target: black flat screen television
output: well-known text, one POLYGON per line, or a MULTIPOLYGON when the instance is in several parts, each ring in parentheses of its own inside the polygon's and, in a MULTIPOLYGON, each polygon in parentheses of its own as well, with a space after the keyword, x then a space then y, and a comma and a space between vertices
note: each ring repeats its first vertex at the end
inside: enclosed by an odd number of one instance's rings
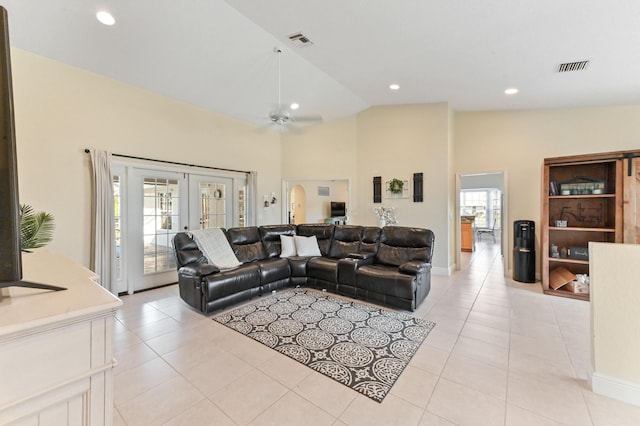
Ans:
POLYGON ((333 202, 333 200, 330 204, 331 209, 330 213, 330 217, 342 217, 346 216, 346 203, 344 202, 333 202))
POLYGON ((53 290, 64 290, 64 288, 40 283, 27 282, 22 280, 22 263, 20 241, 20 227, 17 162, 14 119, 10 51, 7 10, 0 5, 0 168, 0 288, 14 286, 53 290))

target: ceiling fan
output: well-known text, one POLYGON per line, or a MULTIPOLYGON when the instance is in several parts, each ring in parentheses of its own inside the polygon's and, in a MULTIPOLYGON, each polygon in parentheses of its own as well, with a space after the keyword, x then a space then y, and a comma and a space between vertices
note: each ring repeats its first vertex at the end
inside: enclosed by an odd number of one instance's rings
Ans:
POLYGON ((322 122, 322 118, 320 115, 308 116, 293 116, 289 110, 290 108, 282 104, 282 95, 281 72, 281 56, 283 52, 282 48, 276 47, 274 50, 278 56, 278 104, 270 113, 268 117, 272 124, 280 126, 287 126, 293 123, 301 123, 322 122))

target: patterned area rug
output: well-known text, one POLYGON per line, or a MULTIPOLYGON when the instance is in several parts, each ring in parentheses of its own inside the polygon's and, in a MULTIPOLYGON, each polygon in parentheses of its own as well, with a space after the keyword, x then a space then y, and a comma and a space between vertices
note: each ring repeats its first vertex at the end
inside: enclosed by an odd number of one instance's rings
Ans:
POLYGON ((381 309, 363 304, 328 293, 309 289, 296 288, 282 291, 253 303, 216 316, 213 319, 357 391, 378 402, 382 401, 436 323, 414 318, 409 315, 381 309))

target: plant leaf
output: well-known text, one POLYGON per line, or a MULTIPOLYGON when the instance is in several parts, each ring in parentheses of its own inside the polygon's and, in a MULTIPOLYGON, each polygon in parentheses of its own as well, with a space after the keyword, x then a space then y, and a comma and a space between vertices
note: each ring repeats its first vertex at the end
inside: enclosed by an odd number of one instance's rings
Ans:
POLYGON ((20 223, 21 249, 23 250, 42 247, 51 241, 53 236, 54 224, 54 218, 51 214, 44 212, 34 213, 33 208, 28 205, 20 205, 20 223))

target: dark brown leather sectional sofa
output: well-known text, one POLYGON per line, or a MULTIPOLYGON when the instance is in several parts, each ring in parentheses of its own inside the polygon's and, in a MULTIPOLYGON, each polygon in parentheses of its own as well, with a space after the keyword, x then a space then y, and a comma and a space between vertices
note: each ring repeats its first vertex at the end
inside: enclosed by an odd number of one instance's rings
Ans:
POLYGON ((323 224, 302 224, 298 225, 277 225, 230 228, 224 231, 237 258, 243 265, 233 269, 222 271, 214 265, 210 264, 188 233, 180 233, 173 239, 178 267, 180 297, 192 307, 204 313, 210 313, 239 302, 289 286, 306 285, 363 300, 411 311, 415 310, 426 297, 430 290, 434 235, 432 231, 421 228, 390 226, 382 228, 363 226, 323 224), (281 258, 281 235, 316 236, 321 256, 304 257, 300 256, 281 258))

